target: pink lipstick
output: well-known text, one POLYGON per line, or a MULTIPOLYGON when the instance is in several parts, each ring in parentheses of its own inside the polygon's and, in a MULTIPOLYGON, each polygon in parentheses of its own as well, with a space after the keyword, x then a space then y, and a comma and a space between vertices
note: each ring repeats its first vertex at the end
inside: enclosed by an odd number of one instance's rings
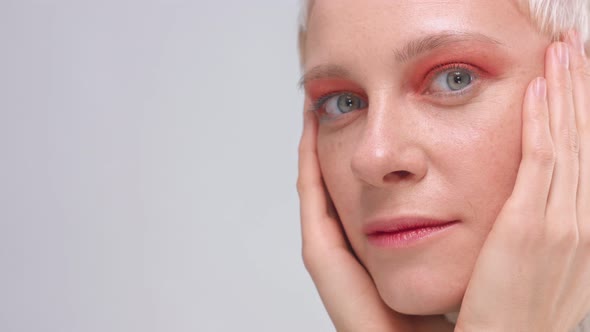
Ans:
POLYGON ((447 231, 459 222, 458 220, 440 220, 427 218, 413 217, 400 217, 402 218, 385 219, 377 220, 369 223, 363 228, 364 232, 367 236, 369 243, 375 246, 385 248, 403 248, 411 246, 447 231))

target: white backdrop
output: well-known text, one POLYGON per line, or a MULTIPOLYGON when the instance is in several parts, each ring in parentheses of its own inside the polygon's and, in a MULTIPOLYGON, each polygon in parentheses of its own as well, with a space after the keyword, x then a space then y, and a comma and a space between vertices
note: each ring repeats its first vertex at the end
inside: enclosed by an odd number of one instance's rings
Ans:
POLYGON ((298 137, 301 129, 301 93, 296 86, 299 73, 296 49, 297 0, 208 1, 70 0, 0 0, 0 332, 231 331, 328 331, 333 329, 301 261, 298 204, 295 186, 298 137))

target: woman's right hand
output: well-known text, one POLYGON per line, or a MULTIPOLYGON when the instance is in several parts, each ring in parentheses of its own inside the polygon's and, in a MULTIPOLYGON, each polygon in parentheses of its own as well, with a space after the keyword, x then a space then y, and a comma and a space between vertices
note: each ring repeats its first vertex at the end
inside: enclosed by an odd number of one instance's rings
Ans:
POLYGON ((304 128, 299 148, 299 175, 297 187, 299 193, 302 236, 302 253, 305 266, 311 276, 332 321, 338 331, 362 332, 369 331, 381 332, 432 331, 453 331, 453 325, 442 316, 408 316, 397 313, 389 308, 382 300, 372 279, 368 273, 352 253, 324 186, 317 155, 317 142, 318 122, 314 112, 304 111, 304 128))

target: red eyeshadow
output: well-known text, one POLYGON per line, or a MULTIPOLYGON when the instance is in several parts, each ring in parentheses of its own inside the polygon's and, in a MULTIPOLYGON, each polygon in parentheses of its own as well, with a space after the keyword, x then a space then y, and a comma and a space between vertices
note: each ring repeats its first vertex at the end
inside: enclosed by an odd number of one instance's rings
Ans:
POLYGON ((364 96, 365 95, 363 91, 359 86, 359 85, 345 79, 337 79, 319 79, 308 82, 304 87, 306 92, 311 99, 314 100, 331 93, 342 92, 349 92, 357 94, 360 96, 364 96))

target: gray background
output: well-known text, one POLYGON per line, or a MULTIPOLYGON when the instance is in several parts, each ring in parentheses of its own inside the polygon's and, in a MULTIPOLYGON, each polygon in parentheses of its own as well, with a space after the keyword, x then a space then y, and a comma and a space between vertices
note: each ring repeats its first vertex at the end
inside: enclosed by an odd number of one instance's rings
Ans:
POLYGON ((296 174, 297 146, 301 125, 302 94, 296 86, 299 73, 296 49, 297 0, 161 1, 0 0, 0 332, 42 331, 333 331, 301 259, 296 174))

